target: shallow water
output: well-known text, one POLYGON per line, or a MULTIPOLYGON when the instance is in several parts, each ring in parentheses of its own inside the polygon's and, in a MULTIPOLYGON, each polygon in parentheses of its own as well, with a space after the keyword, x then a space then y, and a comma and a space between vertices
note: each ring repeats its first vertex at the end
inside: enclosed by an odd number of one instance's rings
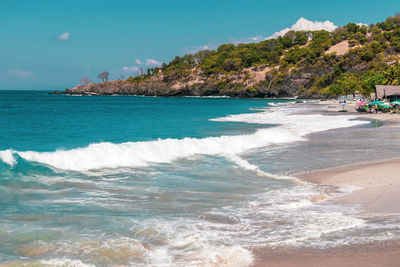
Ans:
POLYGON ((305 184, 290 176, 296 173, 384 157, 399 157, 400 137, 398 133, 382 128, 373 128, 371 122, 358 120, 352 116, 327 116, 309 106, 295 104, 288 100, 251 100, 216 98, 161 98, 124 96, 108 97, 76 97, 48 95, 44 92, 22 92, 0 91, 0 263, 25 261, 50 266, 85 266, 148 265, 152 266, 245 265, 252 263, 251 247, 261 246, 309 246, 322 247, 400 238, 397 219, 357 219, 358 207, 345 207, 313 201, 347 193, 350 189, 305 184))

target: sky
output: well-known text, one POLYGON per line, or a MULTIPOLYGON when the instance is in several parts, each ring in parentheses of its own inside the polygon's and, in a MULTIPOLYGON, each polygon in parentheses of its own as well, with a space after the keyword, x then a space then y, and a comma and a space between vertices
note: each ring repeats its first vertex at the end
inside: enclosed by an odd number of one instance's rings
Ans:
POLYGON ((331 29, 337 26, 343 26, 350 22, 369 24, 382 21, 400 11, 398 0, 379 1, 359 0, 314 1, 224 0, 205 0, 201 1, 181 0, 153 0, 149 1, 121 0, 0 0, 0 89, 21 90, 61 90, 75 86, 84 76, 98 83, 97 73, 108 71, 111 79, 130 76, 140 68, 146 69, 171 60, 177 55, 183 55, 201 49, 214 49, 223 43, 255 42, 284 33, 286 28, 300 29, 321 28, 331 29))

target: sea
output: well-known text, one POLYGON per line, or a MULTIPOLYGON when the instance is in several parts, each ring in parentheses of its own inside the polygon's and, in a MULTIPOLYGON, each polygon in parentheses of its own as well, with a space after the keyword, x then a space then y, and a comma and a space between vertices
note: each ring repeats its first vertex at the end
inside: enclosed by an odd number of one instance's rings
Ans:
POLYGON ((253 249, 262 247, 275 248, 326 248, 352 244, 400 239, 399 217, 361 216, 362 208, 356 205, 341 206, 330 199, 347 194, 357 188, 347 186, 339 187, 310 184, 295 178, 298 173, 381 159, 400 157, 400 134, 376 121, 361 119, 351 115, 330 113, 314 102, 289 99, 239 99, 223 97, 206 98, 196 97, 88 96, 50 95, 45 91, 0 91, 0 266, 250 266, 254 260, 253 249))

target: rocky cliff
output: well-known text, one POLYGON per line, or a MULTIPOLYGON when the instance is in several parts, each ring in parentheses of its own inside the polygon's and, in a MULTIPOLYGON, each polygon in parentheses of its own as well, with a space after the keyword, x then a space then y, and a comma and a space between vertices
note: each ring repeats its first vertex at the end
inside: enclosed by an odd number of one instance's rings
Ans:
POLYGON ((129 78, 125 80, 118 80, 82 85, 67 89, 61 93, 70 94, 90 94, 94 95, 125 94, 155 96, 215 96, 248 97, 287 97, 291 96, 312 97, 331 96, 359 92, 367 95, 374 90, 375 84, 400 84, 400 16, 390 17, 384 22, 368 26, 362 26, 351 23, 332 32, 323 31, 303 32, 290 31, 281 37, 250 44, 225 44, 212 51, 208 50, 201 51, 181 57, 177 56, 170 62, 159 67, 148 70, 148 74, 129 78))

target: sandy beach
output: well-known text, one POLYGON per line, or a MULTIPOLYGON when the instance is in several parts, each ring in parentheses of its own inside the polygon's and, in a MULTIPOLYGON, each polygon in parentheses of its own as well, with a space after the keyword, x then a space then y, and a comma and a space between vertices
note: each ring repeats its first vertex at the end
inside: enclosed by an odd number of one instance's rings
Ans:
MULTIPOLYGON (((345 206, 352 206, 356 205, 360 207, 359 218, 384 216, 388 217, 400 214, 400 159, 383 159, 379 161, 361 163, 353 162, 346 166, 329 169, 297 174, 296 177, 308 182, 322 185, 345 186, 352 186, 358 189, 347 195, 327 200, 345 206)), ((400 242, 376 242, 365 245, 336 247, 327 249, 268 249, 264 248, 253 251, 256 257, 255 266, 400 266, 400 242)), ((385 113, 357 113, 355 104, 350 103, 346 108, 347 112, 342 114, 355 114, 359 117, 372 120, 385 123, 380 127, 393 127, 393 131, 400 131, 400 115, 385 113)), ((342 109, 337 102, 326 101, 315 104, 325 106, 326 112, 335 113, 342 109)))
MULTIPOLYGON (((385 123, 383 127, 400 127, 400 115, 378 112, 380 113, 358 112, 356 111, 357 107, 356 102, 351 102, 346 104, 348 105, 344 107, 345 112, 341 114, 348 114, 356 115, 361 118, 380 121, 385 123)), ((330 101, 322 101, 314 104, 326 107, 325 111, 335 114, 340 114, 338 112, 343 110, 343 107, 339 105, 339 102, 334 100, 330 101)))
POLYGON ((346 266, 361 266, 366 267, 385 266, 392 267, 399 266, 400 258, 399 252, 400 250, 400 243, 392 243, 384 244, 378 243, 365 246, 345 246, 337 248, 323 249, 302 249, 280 250, 265 249, 255 250, 254 253, 256 257, 256 260, 253 265, 259 267, 263 266, 280 267, 295 267, 302 266, 319 267, 323 266, 329 267, 346 266))
POLYGON ((342 185, 348 185, 360 188, 348 195, 334 199, 342 204, 360 204, 366 213, 391 214, 395 213, 400 214, 400 205, 396 204, 400 202, 400 172, 399 174, 400 159, 396 159, 378 162, 367 163, 320 171, 297 175, 300 179, 310 182, 320 184, 341 186, 342 185))

